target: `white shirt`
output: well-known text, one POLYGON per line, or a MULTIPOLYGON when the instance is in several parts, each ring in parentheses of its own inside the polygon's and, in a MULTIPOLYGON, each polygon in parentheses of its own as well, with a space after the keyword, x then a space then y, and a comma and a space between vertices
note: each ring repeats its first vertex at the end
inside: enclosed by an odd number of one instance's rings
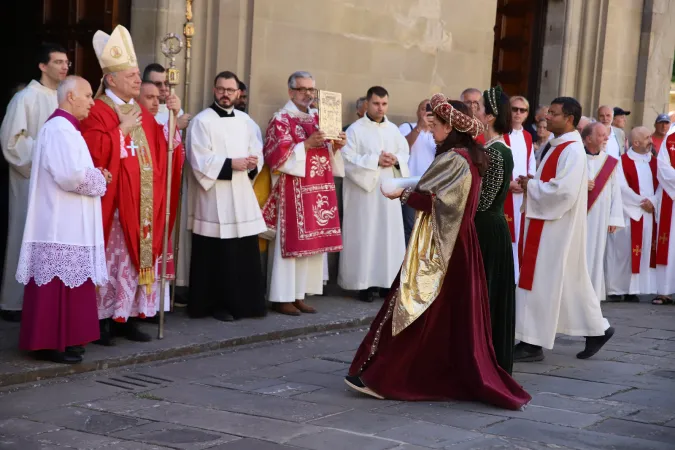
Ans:
MULTIPOLYGON (((420 131, 419 135, 410 149, 410 155, 408 164, 410 172, 410 176, 417 177, 424 174, 435 158, 436 152, 436 145, 432 133, 428 131, 420 131)), ((404 137, 408 136, 416 126, 409 123, 405 123, 398 127, 404 137)))

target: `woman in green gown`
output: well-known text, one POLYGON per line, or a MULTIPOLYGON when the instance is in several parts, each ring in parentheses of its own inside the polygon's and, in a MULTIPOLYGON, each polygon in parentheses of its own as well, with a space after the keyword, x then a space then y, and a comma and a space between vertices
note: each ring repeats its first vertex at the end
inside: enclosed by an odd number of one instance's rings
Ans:
POLYGON ((483 93, 484 106, 477 115, 487 127, 484 135, 486 152, 490 159, 490 164, 482 180, 479 204, 475 217, 475 223, 482 255, 488 289, 492 330, 492 340, 498 364, 508 373, 512 374, 515 327, 515 285, 511 236, 504 212, 504 204, 508 191, 514 165, 511 149, 504 142, 503 135, 511 132, 511 115, 509 97, 498 87, 493 87, 483 93))

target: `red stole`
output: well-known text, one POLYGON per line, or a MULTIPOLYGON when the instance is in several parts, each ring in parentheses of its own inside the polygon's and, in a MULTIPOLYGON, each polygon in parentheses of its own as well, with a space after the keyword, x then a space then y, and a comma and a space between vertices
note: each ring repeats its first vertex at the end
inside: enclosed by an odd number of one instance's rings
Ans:
MULTIPOLYGON (((329 151, 325 143, 322 147, 306 149, 305 177, 297 177, 282 173, 274 186, 262 210, 263 216, 268 228, 280 233, 281 253, 284 258, 304 257, 327 252, 336 252, 342 250, 342 241, 335 187, 329 151)), ((274 115, 268 126, 263 150, 265 162, 273 172, 277 172, 292 155, 295 145, 304 141, 318 129, 318 116, 284 109, 274 115)))
POLYGON ((587 211, 588 213, 604 189, 618 163, 618 159, 611 156, 607 155, 603 165, 594 178, 595 184, 593 190, 588 193, 588 200, 587 211))
MULTIPOLYGON (((662 195, 660 219, 658 225, 659 232, 657 237, 656 264, 661 265, 667 265, 668 259, 671 229, 673 206, 673 201, 664 188, 662 195)), ((671 164, 675 168, 675 134, 670 134, 666 142, 665 150, 671 164)))
MULTIPOLYGON (((87 117, 81 122, 82 134, 89 148, 95 167, 106 168, 112 175, 112 181, 101 200, 105 242, 108 242, 115 211, 119 209, 119 217, 128 251, 134 266, 138 272, 140 265, 141 215, 140 207, 141 189, 141 179, 138 149, 133 156, 130 149, 126 149, 127 157, 121 158, 121 142, 118 117, 115 111, 98 98, 87 117)), ((145 224, 146 231, 150 231, 152 238, 152 257, 155 262, 162 252, 164 226, 166 218, 166 191, 168 148, 163 128, 145 108, 141 107, 142 115, 142 124, 148 143, 152 160, 153 174, 152 194, 153 198, 152 225, 145 224)), ((173 164, 170 224, 174 224, 179 195, 182 166, 184 155, 182 144, 175 149, 173 164)), ((129 145, 128 138, 124 144, 129 145)))
MULTIPOLYGON (((505 216, 511 236, 512 243, 516 243, 515 217, 516 211, 514 211, 513 193, 509 190, 506 197, 504 205, 505 216)), ((523 129, 523 135, 526 143, 527 153, 527 158, 526 163, 527 171, 529 171, 529 162, 533 148, 533 144, 531 135, 523 129)), ((521 226, 519 232, 520 237, 519 242, 519 247, 518 251, 519 257, 522 257, 522 239, 524 232, 524 227, 525 217, 524 213, 521 213, 521 226)), ((504 134, 503 136, 507 146, 511 147, 510 134, 504 134)), ((513 176, 512 174, 511 180, 513 180, 513 176)))
MULTIPOLYGON (((636 274, 640 273, 640 261, 642 253, 643 227, 644 219, 642 216, 639 221, 630 220, 631 226, 631 251, 632 273, 636 274)), ((640 195, 639 181, 637 169, 635 162, 626 153, 621 156, 621 160, 624 173, 628 186, 636 193, 640 195)), ((653 213, 653 227, 650 257, 650 268, 656 268, 656 237, 657 231, 655 216, 653 213)), ((658 181, 656 176, 657 164, 656 158, 652 157, 649 163, 652 174, 654 190, 658 187, 658 181)))
MULTIPOLYGON (((528 229, 521 260, 520 277, 518 285, 521 289, 532 290, 533 283, 539 247, 545 221, 540 219, 530 219, 528 229)), ((556 176, 557 170, 557 164, 563 150, 574 141, 567 141, 559 145, 553 150, 544 163, 541 172, 540 181, 544 182, 548 182, 556 176)))

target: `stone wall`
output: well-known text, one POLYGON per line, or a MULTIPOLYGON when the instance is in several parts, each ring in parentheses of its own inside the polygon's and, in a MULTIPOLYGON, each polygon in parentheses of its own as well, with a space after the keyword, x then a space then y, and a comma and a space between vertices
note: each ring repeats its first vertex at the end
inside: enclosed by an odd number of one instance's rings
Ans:
MULTIPOLYGON (((382 85, 390 91, 390 119, 396 122, 413 119, 418 101, 440 90, 455 98, 467 86, 486 87, 490 84, 496 0, 386 0, 194 0, 193 6, 196 34, 193 45, 192 80, 188 110, 194 113, 210 102, 212 79, 219 70, 233 70, 250 86, 250 114, 263 128, 272 113, 287 101, 286 81, 292 71, 305 70, 314 73, 319 88, 341 92, 345 103, 343 114, 345 123, 353 121, 354 101, 373 85, 382 85)), ((159 51, 159 40, 167 31, 181 32, 185 2, 181 0, 134 0, 132 15, 132 35, 135 39, 140 63, 144 65, 157 59, 161 64, 165 59, 159 51)), ((181 69, 185 66, 182 57, 178 61, 181 69)))

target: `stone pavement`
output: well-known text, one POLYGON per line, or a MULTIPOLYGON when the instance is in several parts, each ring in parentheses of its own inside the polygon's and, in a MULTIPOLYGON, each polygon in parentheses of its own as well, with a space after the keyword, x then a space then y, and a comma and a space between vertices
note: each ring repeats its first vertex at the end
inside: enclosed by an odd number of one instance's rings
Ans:
MULTIPOLYGON (((270 312, 266 318, 243 320, 231 323, 224 323, 211 318, 201 319, 189 319, 182 311, 167 315, 164 339, 143 343, 135 343, 119 338, 115 347, 88 346, 84 364, 69 366, 38 361, 18 351, 18 344, 20 324, 0 321, 0 387, 78 373, 166 359, 220 349, 239 345, 292 337, 311 333, 364 325, 370 323, 381 306, 381 300, 369 305, 348 297, 335 286, 329 286, 329 294, 339 293, 343 297, 331 296, 310 298, 307 303, 317 307, 319 314, 292 317, 270 312)), ((158 325, 142 324, 140 328, 156 337, 158 325)))
POLYGON ((276 342, 260 343, 187 358, 77 375, 29 385, 17 386, 0 393, 0 449, 35 450, 91 449, 128 450, 174 449, 195 450, 275 450, 308 449, 320 450, 527 449, 611 449, 616 450, 675 449, 675 307, 644 304, 605 304, 604 312, 618 331, 608 345, 593 359, 582 361, 573 356, 583 347, 583 339, 561 337, 542 363, 517 364, 515 377, 533 395, 533 402, 523 411, 507 411, 480 404, 455 402, 413 403, 371 399, 348 391, 341 380, 364 333, 364 328, 318 334, 276 342))

